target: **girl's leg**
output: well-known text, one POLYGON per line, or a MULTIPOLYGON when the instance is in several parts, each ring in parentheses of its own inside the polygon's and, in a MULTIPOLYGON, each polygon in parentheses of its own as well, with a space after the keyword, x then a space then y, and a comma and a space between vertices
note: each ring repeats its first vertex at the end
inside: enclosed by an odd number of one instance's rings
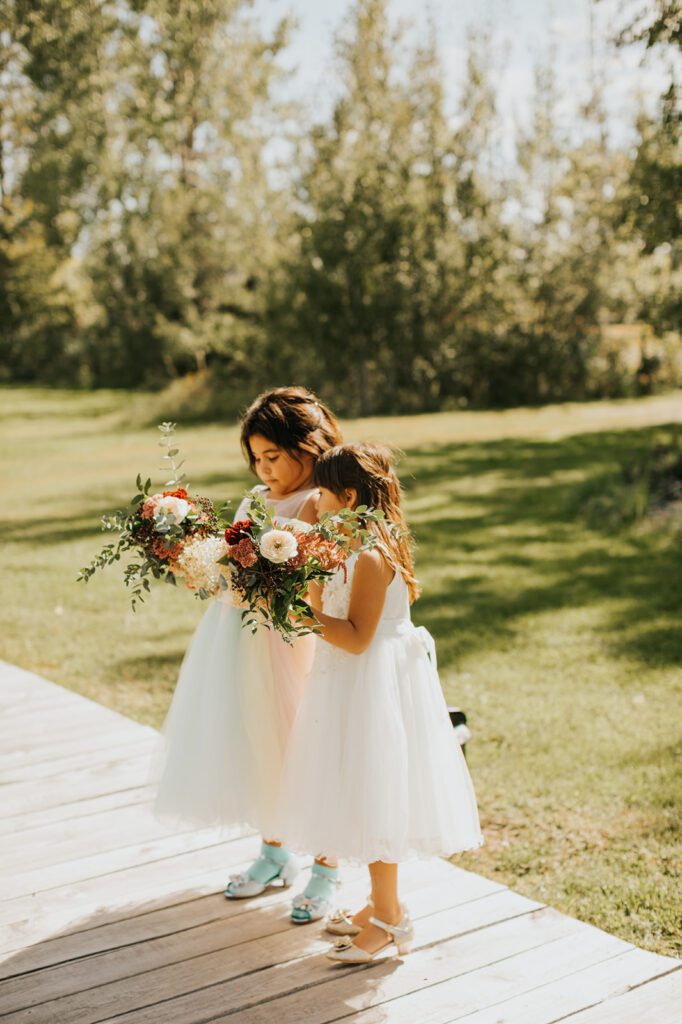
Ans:
POLYGON ((291 885, 300 870, 299 860, 289 852, 280 840, 263 838, 259 856, 245 872, 232 876, 225 889, 225 896, 233 899, 244 898, 257 895, 263 892, 274 882, 291 885))
POLYGON ((365 920, 356 922, 364 925, 361 932, 353 939, 354 944, 370 953, 374 953, 387 944, 387 935, 385 931, 374 925, 365 922, 371 915, 389 924, 397 924, 401 921, 403 914, 398 895, 398 865, 378 861, 369 865, 373 906, 367 914, 365 908, 360 913, 365 920))
POLYGON ((310 878, 304 890, 295 897, 292 902, 291 919, 294 923, 303 924, 319 920, 324 917, 330 912, 339 878, 338 864, 336 859, 319 853, 315 858, 310 878))

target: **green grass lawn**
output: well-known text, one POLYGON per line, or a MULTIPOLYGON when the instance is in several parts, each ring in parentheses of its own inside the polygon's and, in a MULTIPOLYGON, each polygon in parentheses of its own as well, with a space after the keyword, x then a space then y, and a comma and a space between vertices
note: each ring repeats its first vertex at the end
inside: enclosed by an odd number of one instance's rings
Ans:
MULTIPOLYGON (((458 413, 346 423, 346 437, 382 439, 401 446, 407 507, 418 541, 418 572, 425 588, 413 616, 435 634, 446 697, 467 710, 474 735, 468 754, 481 808, 486 846, 459 863, 648 948, 671 954, 679 931, 680 823, 679 729, 682 680, 682 539, 673 522, 659 529, 640 525, 612 533, 587 524, 581 510, 587 489, 682 418, 682 395, 650 399, 491 413, 458 413)), ((0 393, 0 423, 5 466, 0 521, 3 532, 0 655, 148 724, 160 725, 169 702, 182 653, 204 607, 188 594, 161 587, 135 616, 115 571, 78 585, 74 576, 101 545, 99 515, 132 497, 136 472, 154 476, 159 454, 155 428, 141 427, 147 403, 139 396, 2 389, 0 393)), ((217 499, 238 498, 249 479, 239 453, 235 428, 217 425, 181 429, 179 438, 193 487, 217 499)))

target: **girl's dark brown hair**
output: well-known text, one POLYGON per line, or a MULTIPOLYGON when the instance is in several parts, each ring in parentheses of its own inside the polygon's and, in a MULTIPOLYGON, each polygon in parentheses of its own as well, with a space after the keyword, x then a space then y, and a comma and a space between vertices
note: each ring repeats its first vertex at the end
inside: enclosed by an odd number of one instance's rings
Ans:
POLYGON ((326 488, 341 499, 347 489, 354 488, 357 494, 357 504, 384 511, 385 521, 370 522, 368 528, 374 532, 381 543, 384 555, 391 568, 402 576, 407 585, 411 603, 420 595, 420 588, 414 574, 413 543, 401 505, 401 488, 394 466, 393 454, 387 447, 370 444, 341 444, 325 452, 317 461, 314 468, 314 481, 317 486, 326 488))
POLYGON ((336 416, 309 389, 298 386, 276 388, 261 394, 252 403, 242 417, 240 438, 242 449, 252 471, 255 471, 255 460, 250 444, 250 438, 255 435, 261 435, 296 459, 298 453, 308 453, 316 459, 323 453, 343 440, 336 416))

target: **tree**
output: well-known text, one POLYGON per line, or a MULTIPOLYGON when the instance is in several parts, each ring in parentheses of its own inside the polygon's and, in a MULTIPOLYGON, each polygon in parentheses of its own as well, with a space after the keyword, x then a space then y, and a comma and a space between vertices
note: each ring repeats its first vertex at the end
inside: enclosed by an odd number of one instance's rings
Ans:
MULTIPOLYGON (((659 336, 669 331, 679 331, 682 324, 682 218, 679 201, 682 189, 681 111, 673 61, 670 61, 670 84, 660 98, 656 112, 640 111, 637 121, 638 142, 628 181, 617 216, 618 223, 638 238, 641 255, 640 276, 646 278, 646 286, 641 290, 640 319, 649 324, 659 336)), ((653 19, 650 7, 635 9, 616 40, 620 46, 644 42, 647 51, 656 51, 658 58, 682 49, 682 8, 678 0, 656 0, 653 19)))
POLYGON ((201 369, 219 360, 229 372, 249 370, 259 332, 258 279, 272 243, 267 179, 261 158, 272 114, 271 85, 278 72, 275 58, 286 38, 283 25, 272 40, 262 39, 246 14, 246 0, 178 0, 174 4, 150 0, 134 4, 117 58, 126 84, 116 109, 121 151, 118 193, 100 215, 88 264, 100 310, 93 336, 91 359, 95 380, 121 384, 158 383, 180 373, 201 369))
MULTIPOLYGON (((270 94, 286 32, 284 22, 271 39, 263 39, 249 15, 250 0, 122 0, 67 0, 36 5, 23 0, 0 0, 7 27, 0 42, 3 63, 0 147, 0 185, 12 211, 4 213, 6 281, 14 265, 12 291, 4 294, 6 308, 18 308, 17 280, 29 280, 15 262, 33 253, 40 267, 58 269, 62 298, 74 291, 68 329, 54 335, 54 352, 70 350, 75 381, 118 386, 161 384, 174 376, 220 360, 226 372, 251 373, 260 332, 258 277, 272 254, 272 218, 278 202, 269 203, 270 188, 262 157, 276 111, 270 94)), ((22 357, 22 376, 32 361, 35 378, 53 379, 53 368, 38 340, 33 362, 30 341, 22 357)), ((31 339, 32 300, 22 304, 23 339, 31 339)))
POLYGON ((682 7, 679 0, 655 0, 644 5, 637 0, 634 10, 632 10, 626 23, 617 36, 620 45, 626 45, 636 42, 644 42, 648 49, 663 46, 682 48, 682 7))
POLYGON ((456 184, 453 138, 444 113, 442 74, 433 38, 413 52, 406 66, 400 59, 401 36, 389 27, 386 0, 361 0, 354 7, 349 25, 336 46, 343 92, 328 123, 315 126, 302 161, 291 251, 270 291, 269 324, 272 350, 290 367, 352 413, 433 408, 441 405, 451 386, 457 316, 455 275, 461 262, 460 225, 455 214, 456 184), (336 383, 340 377, 351 384, 340 396, 336 383))
POLYGON ((70 286, 71 267, 57 226, 58 212, 46 210, 40 188, 32 189, 39 177, 36 171, 49 129, 35 84, 36 69, 24 44, 34 24, 33 14, 18 3, 3 2, 0 8, 4 29, 0 34, 0 325, 0 379, 30 381, 42 376, 58 384, 77 377, 79 361, 73 338, 76 328, 76 302, 70 286))

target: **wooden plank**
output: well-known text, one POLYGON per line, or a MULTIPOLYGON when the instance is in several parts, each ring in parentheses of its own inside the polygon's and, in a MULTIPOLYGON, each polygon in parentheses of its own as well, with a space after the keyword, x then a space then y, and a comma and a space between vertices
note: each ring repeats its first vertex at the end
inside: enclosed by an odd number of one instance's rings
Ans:
POLYGON ((62 804, 126 789, 147 782, 150 770, 150 759, 148 753, 127 759, 123 750, 109 762, 64 773, 60 776, 36 786, 33 782, 13 783, 3 787, 2 795, 3 815, 13 815, 30 811, 42 811, 62 804))
MULTIPOLYGON (((253 901, 226 901, 222 893, 228 876, 232 871, 245 869, 251 861, 246 861, 241 864, 215 867, 204 871, 193 887, 176 888, 143 903, 118 909, 114 908, 101 916, 86 920, 70 929, 36 944, 22 946, 0 955, 0 978, 10 977, 14 974, 67 963, 73 960, 107 952, 195 928, 211 922, 239 916, 254 909, 253 901)), ((256 908, 261 914, 274 905, 289 904, 292 890, 273 888, 258 898, 256 908)))
POLYGON ((152 730, 92 701, 72 695, 70 702, 60 703, 58 707, 49 706, 27 709, 23 715, 0 714, 0 752, 4 755, 25 751, 39 751, 44 747, 71 740, 75 742, 94 731, 99 729, 103 736, 131 737, 144 732, 151 735, 152 730))
MULTIPOLYGON (((70 1024, 92 1024, 106 1017, 141 1013, 140 1020, 157 1019, 149 1016, 148 1005, 163 1000, 163 1022, 201 1019, 195 997, 210 999, 213 986, 229 984, 232 1008, 240 1008, 241 1002, 233 1003, 234 998, 240 999, 240 980, 249 986, 258 985, 254 972, 262 976, 268 966, 273 979, 280 965, 295 961, 306 972, 310 956, 327 948, 330 940, 317 929, 308 929, 288 924, 288 915, 281 913, 280 922, 284 927, 272 933, 272 922, 255 911, 248 918, 239 918, 239 935, 232 933, 230 945, 224 944, 230 933, 224 929, 223 943, 217 950, 196 956, 191 948, 182 955, 182 947, 176 946, 176 955, 183 958, 136 975, 130 973, 120 980, 34 1006, 30 1015, 31 1024, 50 1024, 55 1020, 68 1020, 70 1024), (175 997, 187 998, 187 993, 193 1001, 191 1014, 185 1004, 181 1016, 176 1016, 174 1004, 167 1001, 175 997)), ((498 905, 493 897, 465 904, 456 913, 432 915, 438 920, 437 928, 431 923, 429 936, 451 936, 453 928, 482 927, 507 915, 528 914, 535 904, 505 890, 498 905)), ((8 1024, 16 1024, 25 1010, 2 1019, 8 1024)), ((129 969, 135 969, 135 959, 129 961, 129 969)), ((152 1014, 158 1014, 158 1006, 152 1006, 152 1014)), ((414 892, 414 900, 418 901, 420 893, 414 892)), ((3 993, 1 1006, 6 1005, 3 993)))
POLYGON ((49 698, 54 698, 66 694, 73 697, 73 693, 60 685, 47 680, 43 677, 5 661, 0 660, 0 707, 8 709, 30 699, 39 700, 44 697, 49 698))
MULTIPOLYGON (((570 1018, 570 1024, 679 1024, 682 1017, 682 971, 678 965, 674 970, 664 976, 577 1014, 570 1018)), ((553 1017, 549 1024, 554 1024, 561 1018, 553 1017)))
POLYGON ((69 885, 81 885, 86 882, 131 868, 212 846, 224 844, 228 837, 215 830, 188 831, 183 833, 175 832, 118 849, 113 849, 18 874, 0 881, 0 920, 7 920, 4 914, 5 903, 14 901, 23 896, 45 893, 69 885))
MULTIPOLYGON (((352 1019, 360 1024, 385 1021, 387 1012, 396 1024, 444 1022, 456 1018, 459 1008, 468 1013, 539 981, 561 976, 608 957, 627 947, 617 939, 568 920, 554 911, 547 910, 410 955, 399 965, 394 962, 370 969, 364 986, 339 967, 340 977, 319 988, 265 1002, 254 988, 251 994, 255 1005, 241 1013, 240 1024, 261 1024, 276 1015, 279 1024, 290 1024, 303 1018, 307 1024, 320 1024, 343 1014, 357 1013, 352 1019)), ((218 1012, 214 1024, 227 1018, 218 1012)))
POLYGON ((42 746, 61 741, 70 741, 77 743, 81 736, 99 730, 103 738, 110 737, 120 731, 121 736, 129 737, 137 731, 136 724, 125 720, 118 722, 118 716, 111 719, 107 716, 116 714, 108 709, 86 703, 72 708, 65 708, 57 713, 51 712, 35 715, 30 722, 25 725, 6 723, 0 729, 0 749, 4 753, 33 749, 39 750, 42 746))
POLYGON ((101 814, 110 809, 138 804, 148 804, 153 795, 152 787, 145 785, 133 785, 115 792, 98 794, 92 797, 73 800, 48 808, 23 812, 0 817, 0 835, 10 835, 20 841, 37 828, 56 823, 81 821, 95 814, 101 814))
MULTIPOLYGON (((529 949, 543 948, 568 938, 575 947, 577 924, 546 908, 459 935, 461 910, 427 916, 420 924, 416 950, 401 960, 385 960, 367 968, 349 970, 329 963, 323 956, 314 956, 329 944, 311 934, 306 957, 294 959, 288 952, 271 949, 282 940, 261 941, 250 958, 247 945, 233 949, 230 964, 234 976, 228 981, 204 986, 204 974, 194 974, 194 991, 168 1001, 161 992, 149 993, 145 1008, 115 1017, 119 1024, 152 1024, 162 1018, 165 1024, 183 1024, 194 1020, 233 1021, 237 1013, 240 1024, 253 1024, 275 1020, 280 1024, 319 1024, 348 1016, 367 1006, 421 989, 427 980, 431 988, 439 981, 451 979, 455 974, 474 971, 498 959, 515 956, 529 949), (258 952, 280 957, 275 966, 250 967, 258 952)), ((416 1012, 410 1019, 410 1024, 426 1019, 416 1012)), ((617 943, 610 936, 603 936, 602 945, 617 943)))
MULTIPOLYGON (((258 952, 253 941, 284 932, 290 933, 288 942, 298 944, 304 953, 311 930, 291 925, 289 918, 289 893, 286 898, 264 908, 259 900, 239 902, 217 897, 204 910, 211 913, 211 920, 154 938, 145 933, 142 939, 98 955, 94 963, 90 956, 69 964, 61 963, 52 968, 0 984, 0 1005, 15 1010, 53 999, 167 967, 191 958, 196 970, 202 970, 200 957, 250 942, 252 955, 258 952), (227 926, 238 914, 238 923, 227 926)), ((539 905, 505 889, 471 900, 472 889, 450 869, 448 874, 432 871, 432 865, 414 864, 404 871, 403 886, 406 897, 413 903, 416 919, 447 907, 459 907, 461 929, 473 921, 476 926, 534 910, 539 905), (435 876, 441 874, 441 882, 433 884, 435 876)), ((355 868, 355 881, 345 887, 344 896, 360 905, 366 893, 366 871, 355 868)), ((88 1006, 99 1005, 97 993, 90 993, 88 1006)), ((20 956, 13 969, 27 970, 20 956)), ((147 975, 140 992, 154 984, 147 975)), ((134 990, 123 984, 124 999, 134 990)), ((109 999, 110 989, 102 992, 102 998, 109 999)), ((76 1007, 70 1004, 69 1020, 76 1007)))
POLYGON ((150 759, 158 745, 158 736, 135 733, 131 736, 110 735, 105 739, 100 739, 97 746, 93 745, 91 749, 82 749, 80 739, 78 744, 70 743, 61 748, 61 753, 57 753, 55 747, 50 748, 52 752, 51 756, 34 760, 25 760, 18 764, 10 765, 0 762, 0 785, 4 786, 9 784, 48 779, 61 774, 106 763, 120 761, 144 754, 150 759))
POLYGON ((126 871, 64 886, 36 896, 24 896, 0 904, 0 951, 14 950, 62 932, 101 924, 114 913, 120 918, 125 916, 125 910, 167 895, 184 891, 190 895, 202 895, 215 889, 216 871, 225 879, 238 866, 249 862, 257 850, 257 843, 249 836, 130 868, 126 871))
MULTIPOLYGON (((52 743, 28 744, 23 748, 5 752, 0 749, 0 772, 34 765, 49 764, 53 760, 67 757, 75 752, 73 739, 67 738, 52 743)), ((159 733, 154 729, 133 723, 134 727, 128 730, 113 729, 103 737, 100 732, 88 733, 79 737, 76 752, 84 755, 91 751, 96 753, 101 750, 112 750, 122 743, 138 742, 145 738, 147 742, 159 742, 159 733)))
MULTIPOLYGON (((77 927, 63 934, 23 949, 22 964, 29 963, 28 970, 102 952, 137 942, 142 942, 191 928, 225 916, 222 893, 228 874, 243 867, 223 866, 202 875, 203 889, 211 894, 197 899, 195 895, 171 890, 151 901, 147 900, 141 905, 117 912, 111 909, 104 920, 84 928, 77 927)), ((446 878, 451 889, 458 888, 460 902, 482 898, 507 888, 482 877, 437 860, 430 863, 430 887, 437 886, 446 878)), ((339 905, 360 906, 366 895, 366 869, 343 867, 339 905)), ((258 910, 280 900, 276 890, 255 900, 258 910)), ((253 901, 231 901, 226 905, 246 911, 253 907, 253 901)), ((0 976, 7 976, 9 970, 6 964, 0 967, 0 976)), ((401 877, 405 878, 406 864, 401 877)))
POLYGON ((79 716, 96 724, 108 722, 112 730, 121 729, 129 733, 137 729, 151 730, 151 727, 143 725, 95 702, 68 691, 63 691, 64 696, 44 697, 27 701, 20 706, 0 710, 0 749, 5 752, 5 739, 14 731, 21 730, 22 736, 30 737, 36 742, 50 742, 50 733, 59 734, 72 721, 79 716))
MULTIPOLYGON (((6 842, 0 848, 0 873, 20 872, 27 864, 34 870, 80 857, 117 849, 166 835, 181 834, 182 829, 157 819, 151 812, 148 804, 130 805, 90 815, 86 821, 79 819, 39 826, 24 833, 20 841, 13 844, 6 842)), ((183 831, 193 831, 189 827, 183 831)))
POLYGON ((54 703, 66 708, 80 708, 89 710, 103 719, 107 716, 112 725, 116 722, 124 726, 137 725, 130 718, 87 697, 35 674, 0 660, 0 723, 4 718, 3 711, 10 713, 14 709, 21 712, 33 702, 39 707, 54 703))
POLYGON ((55 688, 54 692, 43 693, 30 695, 23 694, 13 701, 0 703, 0 722, 3 726, 7 723, 22 725, 30 724, 38 716, 44 716, 54 711, 65 709, 73 710, 77 705, 78 698, 74 694, 64 690, 59 690, 55 688))
POLYGON ((560 1020, 571 1024, 581 1009, 593 1006, 651 980, 665 976, 675 962, 648 951, 633 948, 617 956, 586 968, 559 980, 535 987, 520 995, 464 1017, 465 1024, 548 1024, 560 1020))
POLYGON ((131 725, 131 719, 84 696, 19 668, 0 661, 0 726, 6 721, 30 721, 32 713, 39 714, 41 709, 74 711, 78 709, 91 713, 101 719, 108 715, 110 722, 131 725))

